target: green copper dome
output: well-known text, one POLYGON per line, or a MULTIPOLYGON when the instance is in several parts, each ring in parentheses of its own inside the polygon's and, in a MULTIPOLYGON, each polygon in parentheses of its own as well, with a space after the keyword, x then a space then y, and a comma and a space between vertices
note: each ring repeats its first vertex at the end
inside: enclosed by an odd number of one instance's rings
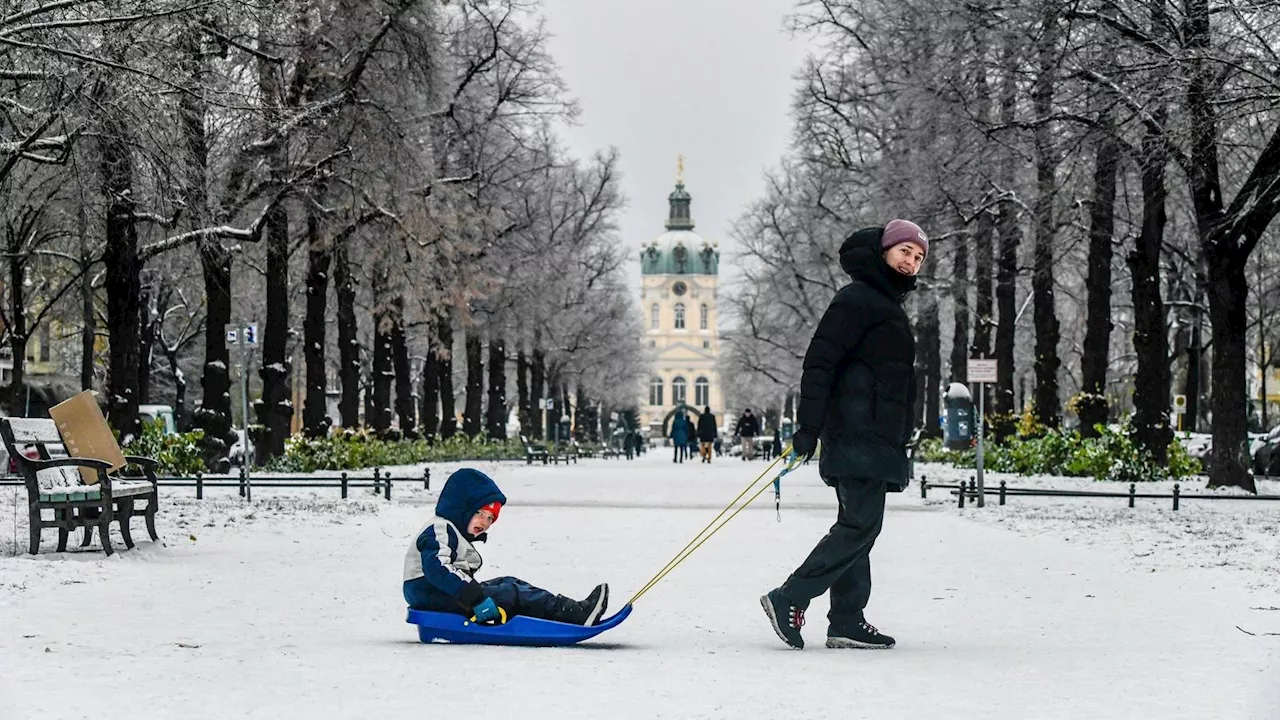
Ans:
POLYGON ((719 251, 717 246, 693 232, 694 224, 690 213, 691 197, 680 178, 669 198, 669 216, 665 224, 667 231, 641 249, 642 275, 665 274, 697 274, 714 275, 718 274, 719 251))

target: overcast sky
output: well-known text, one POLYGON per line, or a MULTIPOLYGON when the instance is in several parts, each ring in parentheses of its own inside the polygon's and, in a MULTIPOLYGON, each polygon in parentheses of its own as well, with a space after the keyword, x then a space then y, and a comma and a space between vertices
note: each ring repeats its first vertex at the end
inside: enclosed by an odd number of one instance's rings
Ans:
POLYGON ((620 222, 623 242, 636 260, 629 269, 637 286, 639 245, 664 231, 668 195, 674 187, 677 155, 685 155, 685 185, 693 197, 692 212, 699 235, 720 242, 723 264, 732 263, 733 244, 727 235, 732 222, 763 191, 763 171, 779 162, 790 140, 790 101, 794 84, 792 76, 804 59, 804 41, 791 38, 783 28, 784 17, 793 8, 790 0, 543 0, 548 29, 553 34, 550 49, 582 111, 579 125, 566 130, 565 139, 573 153, 582 157, 613 145, 619 148, 623 190, 629 200, 620 222))

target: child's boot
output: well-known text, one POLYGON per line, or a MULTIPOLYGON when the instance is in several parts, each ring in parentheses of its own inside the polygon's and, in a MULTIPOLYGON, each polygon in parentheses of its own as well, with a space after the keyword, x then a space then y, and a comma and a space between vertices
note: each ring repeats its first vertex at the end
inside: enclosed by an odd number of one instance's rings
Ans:
POLYGON ((555 618, 559 621, 578 625, 591 626, 597 624, 607 608, 609 590, 607 584, 600 584, 582 601, 567 601, 561 617, 555 618))

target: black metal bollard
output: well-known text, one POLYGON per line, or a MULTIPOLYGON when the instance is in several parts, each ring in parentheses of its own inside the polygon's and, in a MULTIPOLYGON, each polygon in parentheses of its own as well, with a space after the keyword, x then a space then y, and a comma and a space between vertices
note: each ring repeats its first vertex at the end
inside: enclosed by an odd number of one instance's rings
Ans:
POLYGON ((927 480, 927 476, 923 475, 922 474, 920 483, 921 493, 921 499, 927 499, 927 489, 928 485, 927 480))
POLYGON ((203 476, 202 472, 196 472, 196 500, 203 500, 203 476))
POLYGON ((1173 506, 1173 511, 1178 511, 1180 502, 1180 484, 1175 483, 1172 494, 1173 506))
MULTIPOLYGON (((240 468, 240 475, 239 494, 242 498, 246 496, 246 466, 242 465, 240 468)), ((245 461, 247 464, 248 460, 246 456, 245 461)))
POLYGON ((999 487, 999 499, 998 503, 1001 507, 1006 504, 1006 481, 1001 480, 999 487))
POLYGON ((341 474, 340 483, 341 481, 341 499, 348 499, 348 473, 344 471, 341 474))
POLYGON ((971 501, 977 498, 977 492, 976 481, 971 476, 968 489, 971 495, 971 501))
POLYGON ((424 468, 423 475, 423 486, 425 490, 430 490, 430 468, 424 468))
POLYGON ((391 499, 392 489, 392 481, 391 472, 387 471, 384 477, 385 483, 385 492, 384 499, 389 501, 391 499))
POLYGON ((380 487, 379 475, 380 475, 380 467, 373 467, 373 487, 376 494, 380 487))
POLYGON ((1131 509, 1135 507, 1136 484, 1131 482, 1129 486, 1129 490, 1128 507, 1131 509))
POLYGON ((966 490, 963 481, 957 484, 959 486, 957 491, 958 501, 958 509, 964 509, 965 505, 965 494, 966 490))

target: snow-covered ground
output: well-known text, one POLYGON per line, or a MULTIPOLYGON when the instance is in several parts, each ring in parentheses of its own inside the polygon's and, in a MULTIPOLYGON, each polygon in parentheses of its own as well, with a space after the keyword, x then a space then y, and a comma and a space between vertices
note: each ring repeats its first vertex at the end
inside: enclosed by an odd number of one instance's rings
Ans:
MULTIPOLYGON (((628 622, 578 647, 547 649, 422 645, 406 623, 399 588, 403 551, 434 503, 434 493, 399 486, 389 504, 364 490, 341 502, 336 491, 259 490, 251 506, 221 489, 196 502, 193 489, 166 489, 160 541, 104 558, 100 551, 56 553, 48 536, 41 556, 26 555, 25 492, 0 488, 0 719, 94 717, 109 707, 157 718, 355 718, 386 717, 653 718, 1280 718, 1280 635, 1280 607, 1276 537, 1280 504, 1189 500, 1174 514, 1165 501, 1073 500, 1017 497, 1003 507, 955 509, 944 490, 922 502, 916 486, 890 499, 885 528, 873 556, 876 586, 868 618, 900 642, 891 652, 823 649, 826 603, 819 598, 810 609, 805 652, 785 650, 766 623, 757 596, 782 581, 833 521, 834 495, 808 466, 784 480, 782 522, 777 522, 770 491, 642 599, 628 622)), ((511 498, 484 553, 483 577, 509 573, 578 597, 607 579, 620 606, 764 466, 734 460, 674 466, 659 452, 633 462, 589 460, 568 468, 481 462, 511 498)), ((936 483, 968 474, 935 466, 919 468, 936 483)), ((1065 488, 1082 481, 1017 479, 1065 488)), ((437 488, 453 467, 433 466, 437 488)))

